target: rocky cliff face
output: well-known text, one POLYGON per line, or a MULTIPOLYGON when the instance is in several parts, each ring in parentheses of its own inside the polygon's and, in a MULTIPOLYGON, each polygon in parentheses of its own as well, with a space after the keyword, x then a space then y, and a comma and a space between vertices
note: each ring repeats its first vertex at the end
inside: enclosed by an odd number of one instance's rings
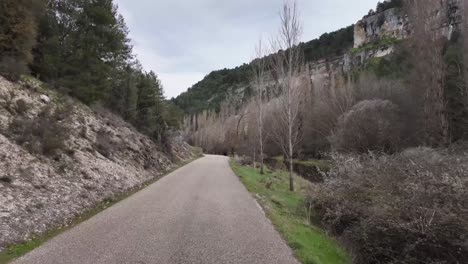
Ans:
MULTIPOLYGON (((310 63, 311 75, 311 79, 315 86, 324 86, 333 85, 340 76, 364 64, 371 59, 384 57, 394 53, 394 44, 407 38, 412 35, 411 19, 405 14, 401 8, 391 8, 381 12, 366 16, 355 24, 354 31, 354 48, 341 56, 337 57, 310 63)), ((429 20, 435 23, 429 23, 434 31, 443 36, 450 38, 457 27, 461 24, 462 20, 461 8, 462 0, 449 0, 440 2, 441 7, 438 12, 432 15, 429 20)))
POLYGON ((354 48, 358 48, 376 41, 385 37, 399 39, 403 39, 409 36, 410 32, 408 17, 404 14, 403 14, 399 8, 392 8, 380 13, 365 17, 356 23, 354 29, 354 48))
MULTIPOLYGON (((382 12, 366 16, 355 24, 354 31, 354 48, 358 48, 375 42, 385 38, 391 38, 401 40, 410 36, 412 31, 411 20, 405 12, 400 8, 392 8, 382 12)), ((437 13, 427 15, 428 25, 431 25, 431 30, 437 31, 442 35, 448 38, 450 38, 454 31, 460 24, 462 20, 461 8, 462 0, 447 0, 439 2, 440 6, 437 13)))
POLYGON ((11 83, 0 77, 0 237, 0 251, 10 244, 27 240, 34 234, 40 234, 50 229, 65 225, 70 221, 96 205, 113 196, 133 189, 148 181, 158 178, 165 172, 174 167, 177 161, 188 160, 194 156, 193 149, 178 137, 173 137, 171 147, 172 155, 167 154, 148 137, 139 133, 131 126, 116 116, 102 109, 91 109, 84 105, 43 88, 35 80, 22 85, 11 83), (44 109, 51 109, 57 113, 53 122, 42 123, 45 114, 44 109), (52 139, 64 136, 60 129, 67 129, 63 146, 52 139))

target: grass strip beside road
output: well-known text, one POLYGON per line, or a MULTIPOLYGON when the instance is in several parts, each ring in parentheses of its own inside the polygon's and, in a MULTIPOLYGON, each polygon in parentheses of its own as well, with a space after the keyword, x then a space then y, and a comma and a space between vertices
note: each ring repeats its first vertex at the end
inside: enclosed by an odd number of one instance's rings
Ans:
POLYGON ((144 189, 157 181, 163 177, 184 166, 202 157, 202 154, 197 153, 197 157, 193 159, 179 163, 172 169, 166 172, 162 175, 148 181, 126 192, 115 195, 107 198, 72 221, 63 227, 52 229, 42 234, 34 236, 28 241, 18 244, 8 246, 7 249, 0 253, 0 264, 4 264, 9 263, 18 258, 25 255, 36 248, 37 248, 49 240, 62 233, 89 219, 117 203, 144 189))
POLYGON ((239 165, 231 160, 230 164, 232 169, 249 191, 253 194, 264 209, 266 214, 272 222, 275 227, 293 250, 297 259, 305 264, 344 264, 351 263, 349 256, 338 243, 319 228, 308 223, 305 203, 310 183, 306 180, 300 177, 295 177, 295 182, 296 192, 289 192, 289 177, 287 172, 280 171, 274 172, 267 170, 263 176, 259 171, 253 168, 239 165))

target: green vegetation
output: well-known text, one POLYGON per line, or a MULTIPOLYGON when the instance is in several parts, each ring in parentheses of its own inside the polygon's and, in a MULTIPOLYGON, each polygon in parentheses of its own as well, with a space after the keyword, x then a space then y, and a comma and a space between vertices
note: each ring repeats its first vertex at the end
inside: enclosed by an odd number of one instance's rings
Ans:
POLYGON ((402 41, 392 37, 385 37, 375 42, 369 43, 358 48, 354 48, 350 51, 353 53, 359 53, 365 51, 373 51, 382 48, 387 48, 393 45, 400 43, 402 41))
POLYGON ((195 158, 191 160, 178 163, 174 168, 166 172, 165 175, 152 179, 133 189, 123 193, 115 195, 104 200, 93 208, 90 209, 69 223, 64 227, 53 229, 43 234, 34 236, 29 241, 19 244, 10 246, 4 251, 0 253, 0 263, 7 264, 20 257, 23 256, 53 238, 87 220, 117 203, 122 201, 145 188, 154 183, 166 175, 167 175, 181 167, 186 165, 203 156, 199 149, 195 149, 195 158))
POLYGON ((267 215, 295 253, 296 257, 303 263, 327 264, 346 263, 350 263, 349 257, 336 241, 329 237, 320 229, 310 224, 311 214, 306 208, 306 198, 310 183, 300 177, 296 177, 297 192, 289 192, 288 173, 279 171, 275 172, 268 171, 263 175, 253 168, 241 166, 231 161, 231 167, 236 174, 251 193, 258 194, 261 198, 259 201, 265 210, 267 215))
POLYGON ((122 16, 117 13, 117 8, 112 0, 96 0, 92 1, 72 0, 67 1, 55 0, 7 0, 0 3, 0 74, 14 81, 19 80, 22 75, 30 73, 37 77, 49 87, 74 97, 89 105, 100 104, 117 114, 162 145, 166 144, 167 131, 172 128, 179 128, 183 118, 181 112, 172 102, 165 100, 162 86, 155 72, 145 72, 132 52, 127 26, 122 16))
POLYGON ((376 14, 381 13, 389 9, 394 8, 402 8, 403 6, 403 0, 385 0, 382 2, 379 1, 377 5, 376 11, 372 10, 370 10, 367 16, 371 16, 376 14))
POLYGON ((251 68, 250 64, 244 64, 244 65, 231 69, 225 69, 211 72, 204 79, 193 86, 173 100, 174 103, 187 114, 191 114, 198 113, 204 110, 212 110, 219 111, 220 106, 230 93, 236 90, 236 88, 248 85, 251 68))
POLYGON ((45 0, 2 0, 0 3, 0 74, 11 80, 18 80, 20 76, 28 71, 28 64, 32 62, 32 49, 36 43, 37 29, 37 20, 43 8, 45 0))
MULTIPOLYGON (((305 166, 313 166, 318 168, 322 171, 329 171, 331 166, 330 162, 326 160, 311 159, 307 160, 300 160, 294 159, 293 162, 295 164, 299 164, 305 166)), ((278 156, 273 158, 276 160, 282 162, 284 162, 284 157, 282 156, 278 156)))
POLYGON ((465 78, 468 78, 459 72, 464 68, 464 56, 466 56, 463 49, 463 44, 459 32, 455 32, 447 45, 446 45, 444 53, 444 60, 446 65, 445 88, 445 94, 450 132, 453 142, 467 138, 468 124, 468 101, 464 98, 468 95, 463 91, 467 91, 465 78))
POLYGON ((326 33, 322 35, 317 39, 308 42, 300 45, 304 53, 304 57, 307 62, 310 62, 322 59, 326 59, 342 55, 346 52, 353 46, 354 40, 354 25, 352 25, 330 33, 326 33))
MULTIPOLYGON (((201 81, 176 98, 172 100, 185 114, 196 114, 206 110, 212 110, 219 111, 221 103, 234 91, 240 88, 244 87, 244 100, 249 99, 252 94, 249 84, 249 78, 252 71, 251 67, 252 63, 229 69, 225 69, 211 72, 201 81)), ((351 48, 353 44, 353 25, 334 32, 323 34, 320 38, 304 43, 300 44, 305 60, 309 62, 341 55, 351 48)))

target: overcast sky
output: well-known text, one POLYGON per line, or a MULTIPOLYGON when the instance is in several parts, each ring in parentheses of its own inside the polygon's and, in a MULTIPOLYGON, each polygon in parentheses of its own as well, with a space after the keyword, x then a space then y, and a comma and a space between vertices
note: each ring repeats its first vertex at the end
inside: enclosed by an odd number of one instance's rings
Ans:
MULTIPOLYGON (((283 0, 115 0, 120 12, 124 17, 129 28, 135 53, 146 71, 153 70, 160 78, 164 86, 166 96, 170 98, 179 95, 212 71, 224 68, 232 68, 251 61, 255 44, 262 35, 267 40, 276 32, 279 24, 278 16, 283 0)), ((319 37, 323 33, 333 31, 352 24, 361 18, 371 9, 375 8, 377 0, 297 0, 303 25, 303 42, 319 37)))

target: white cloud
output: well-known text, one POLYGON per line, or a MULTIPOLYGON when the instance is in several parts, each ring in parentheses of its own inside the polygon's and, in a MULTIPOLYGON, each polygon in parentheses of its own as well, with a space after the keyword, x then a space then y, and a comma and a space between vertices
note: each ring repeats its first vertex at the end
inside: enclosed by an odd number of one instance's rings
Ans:
POLYGON ((207 74, 194 72, 195 73, 160 73, 159 76, 162 82, 165 92, 166 97, 169 99, 177 96, 181 93, 185 91, 194 84, 201 80, 207 74))

